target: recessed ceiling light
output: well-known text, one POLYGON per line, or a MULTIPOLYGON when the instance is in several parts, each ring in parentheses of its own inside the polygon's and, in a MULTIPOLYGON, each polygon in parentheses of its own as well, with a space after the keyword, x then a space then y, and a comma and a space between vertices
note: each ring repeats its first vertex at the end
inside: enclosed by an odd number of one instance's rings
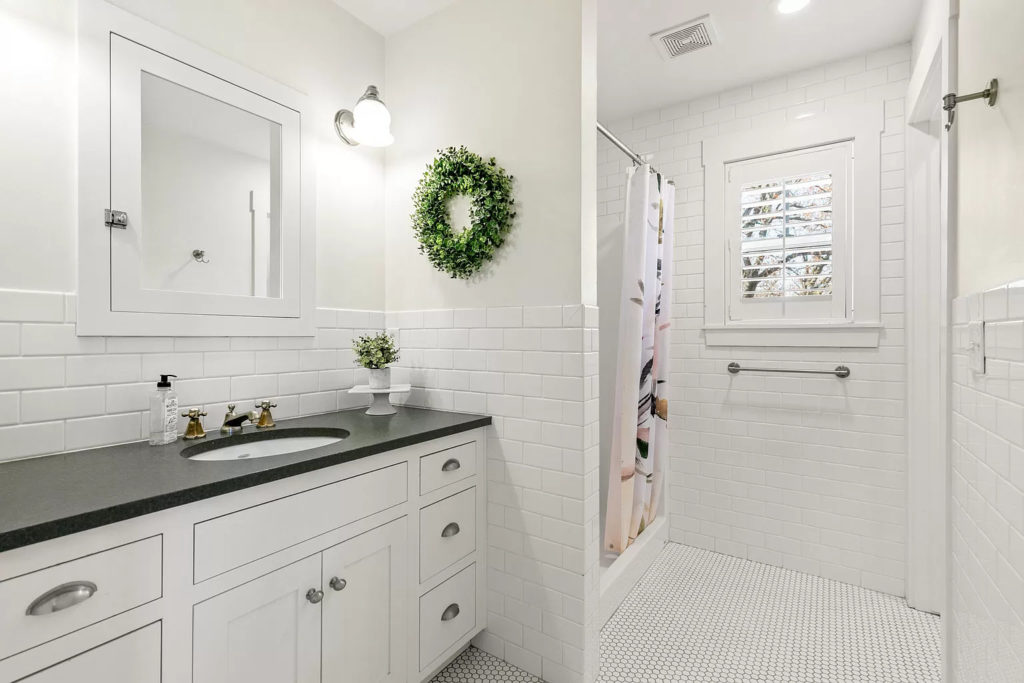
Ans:
POLYGON ((781 14, 791 14, 799 11, 805 8, 810 2, 810 0, 776 0, 775 2, 776 10, 781 14))

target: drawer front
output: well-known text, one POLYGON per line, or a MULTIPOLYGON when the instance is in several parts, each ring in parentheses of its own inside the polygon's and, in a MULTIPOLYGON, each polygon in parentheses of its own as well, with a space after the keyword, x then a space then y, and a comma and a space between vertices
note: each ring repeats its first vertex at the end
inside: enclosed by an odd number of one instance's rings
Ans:
POLYGON ((93 554, 0 582, 0 658, 14 654, 162 597, 162 536, 154 536, 149 538, 93 554), (38 605, 35 615, 26 613, 32 605, 38 605))
POLYGON ((272 501, 194 525, 194 579, 197 583, 234 568, 402 503, 408 499, 408 466, 405 462, 272 501))
POLYGON ((425 669, 445 651, 474 630, 476 626, 476 566, 474 563, 420 598, 419 635, 419 658, 420 670, 425 669))
POLYGON ((161 679, 161 623, 156 622, 59 663, 40 672, 19 680, 28 683, 85 683, 92 681, 107 683, 159 683, 161 679))
POLYGON ((444 499, 421 510, 420 517, 420 582, 424 581, 474 551, 476 547, 476 487, 470 489, 444 499))
POLYGON ((476 473, 476 442, 471 442, 420 457, 420 494, 425 494, 445 486, 462 480, 472 476, 476 473))

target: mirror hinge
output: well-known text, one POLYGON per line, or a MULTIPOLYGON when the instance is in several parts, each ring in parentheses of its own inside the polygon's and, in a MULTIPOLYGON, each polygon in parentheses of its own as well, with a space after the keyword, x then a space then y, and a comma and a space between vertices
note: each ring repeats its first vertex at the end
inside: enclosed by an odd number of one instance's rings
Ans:
POLYGON ((128 222, 128 217, 126 212, 117 210, 105 209, 104 212, 104 219, 105 225, 111 228, 126 229, 128 222))

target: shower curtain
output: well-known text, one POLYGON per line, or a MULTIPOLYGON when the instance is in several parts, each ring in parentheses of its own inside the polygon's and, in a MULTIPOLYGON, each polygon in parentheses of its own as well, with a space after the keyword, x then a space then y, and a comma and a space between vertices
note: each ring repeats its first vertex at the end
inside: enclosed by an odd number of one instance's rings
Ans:
POLYGON ((621 553, 654 520, 662 491, 665 465, 669 446, 667 425, 668 401, 669 326, 671 315, 672 234, 675 188, 647 165, 631 168, 627 175, 626 208, 624 225, 623 280, 620 305, 619 336, 608 495, 604 548, 621 553))

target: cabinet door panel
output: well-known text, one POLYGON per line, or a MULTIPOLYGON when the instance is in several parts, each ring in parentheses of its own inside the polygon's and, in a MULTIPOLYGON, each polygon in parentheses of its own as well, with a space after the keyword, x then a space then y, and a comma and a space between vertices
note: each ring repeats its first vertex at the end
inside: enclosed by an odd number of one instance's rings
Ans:
POLYGON ((157 622, 111 641, 20 680, 24 683, 159 683, 161 679, 161 624, 157 622))
POLYGON ((314 555, 212 598, 194 607, 193 649, 194 683, 311 683, 320 680, 320 603, 310 603, 306 596, 308 590, 321 588, 320 555, 314 555))
POLYGON ((370 531, 325 551, 323 555, 323 572, 325 587, 323 622, 323 683, 373 683, 405 680, 406 644, 406 606, 402 596, 406 589, 406 548, 408 543, 406 519, 402 518, 370 531))

